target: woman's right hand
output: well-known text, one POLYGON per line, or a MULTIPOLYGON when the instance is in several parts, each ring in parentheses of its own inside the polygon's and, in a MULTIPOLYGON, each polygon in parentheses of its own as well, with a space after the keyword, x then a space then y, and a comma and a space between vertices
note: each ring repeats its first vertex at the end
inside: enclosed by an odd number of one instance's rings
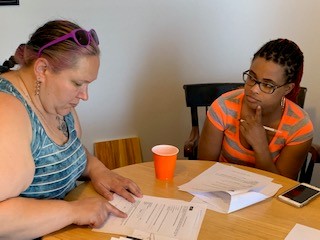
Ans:
POLYGON ((90 197, 92 198, 87 198, 70 202, 72 206, 72 213, 74 216, 73 223, 79 225, 88 225, 93 228, 101 227, 106 220, 109 214, 113 214, 115 216, 123 218, 127 217, 127 214, 121 211, 109 203, 105 198, 101 197, 90 197))
POLYGON ((241 119, 240 124, 240 131, 242 135, 245 139, 248 144, 252 147, 254 151, 262 147, 264 148, 262 149, 268 148, 268 141, 266 133, 266 131, 263 127, 262 122, 262 110, 261 106, 257 106, 256 111, 254 116, 250 116, 250 115, 244 117, 244 119, 241 119))

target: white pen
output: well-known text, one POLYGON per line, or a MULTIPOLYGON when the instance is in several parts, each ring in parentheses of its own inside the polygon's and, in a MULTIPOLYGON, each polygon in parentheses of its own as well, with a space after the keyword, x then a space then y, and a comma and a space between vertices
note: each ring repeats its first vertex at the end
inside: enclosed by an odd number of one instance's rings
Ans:
MULTIPOLYGON (((269 127, 265 126, 263 126, 264 129, 269 131, 277 133, 277 132, 282 133, 282 131, 269 127)), ((240 122, 244 122, 246 120, 240 119, 239 120, 240 122)))

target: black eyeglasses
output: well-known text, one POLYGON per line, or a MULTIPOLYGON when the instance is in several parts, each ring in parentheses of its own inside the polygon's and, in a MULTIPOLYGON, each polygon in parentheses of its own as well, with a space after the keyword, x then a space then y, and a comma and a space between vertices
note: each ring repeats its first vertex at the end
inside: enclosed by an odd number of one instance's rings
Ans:
POLYGON ((73 30, 69 33, 62 36, 46 44, 40 48, 37 55, 40 57, 44 49, 45 49, 53 45, 68 39, 71 38, 80 46, 87 47, 91 42, 92 39, 98 46, 99 44, 99 40, 96 32, 93 28, 89 31, 87 31, 83 29, 76 29, 74 30, 73 30))
POLYGON ((256 78, 249 74, 250 70, 246 70, 248 71, 243 72, 243 81, 249 86, 253 86, 256 84, 260 85, 259 86, 259 89, 263 92, 268 94, 272 94, 275 90, 287 84, 288 83, 286 83, 282 85, 278 86, 268 83, 261 82, 256 79, 256 78))

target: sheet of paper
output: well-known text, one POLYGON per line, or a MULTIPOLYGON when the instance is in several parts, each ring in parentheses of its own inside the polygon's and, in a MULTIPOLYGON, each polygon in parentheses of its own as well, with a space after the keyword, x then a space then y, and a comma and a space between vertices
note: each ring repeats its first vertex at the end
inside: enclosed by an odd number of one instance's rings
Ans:
POLYGON ((282 186, 278 184, 273 183, 269 183, 266 187, 257 192, 253 191, 246 192, 241 194, 231 195, 227 192, 218 191, 218 192, 195 193, 192 195, 197 196, 193 200, 193 202, 197 202, 199 203, 203 202, 208 203, 208 209, 223 213, 230 213, 235 211, 246 207, 264 200, 274 195, 282 186), (198 198, 202 201, 197 201, 198 198))
POLYGON ((296 224, 292 230, 289 233, 285 239, 286 240, 319 240, 320 238, 320 230, 303 225, 299 224, 296 224))
POLYGON ((246 192, 252 189, 259 188, 271 182, 273 179, 265 176, 247 171, 231 166, 219 163, 216 163, 211 167, 203 172, 199 175, 187 183, 180 186, 179 187, 180 190, 191 192, 206 192, 223 191, 227 191, 231 194, 236 194, 240 192, 246 192))
POLYGON ((111 240, 179 240, 175 238, 173 238, 162 236, 156 235, 151 233, 147 233, 139 230, 135 230, 132 236, 123 237, 115 238, 117 237, 112 237, 111 240))
POLYGON ((144 240, 177 240, 179 239, 163 236, 157 235, 152 233, 148 233, 140 230, 134 230, 133 237, 144 240))
POLYGON ((217 163, 199 175, 186 184, 179 186, 180 190, 186 191, 194 195, 196 197, 191 202, 199 203, 204 202, 208 204, 208 209, 223 213, 230 213, 243 208, 264 200, 269 197, 273 196, 283 185, 272 183, 272 178, 267 177, 230 166, 217 163))
POLYGON ((165 240, 161 236, 182 240, 185 239, 197 239, 198 234, 206 211, 206 204, 202 204, 192 203, 184 201, 166 198, 147 196, 146 195, 142 198, 136 198, 136 203, 131 203, 116 194, 114 196, 114 200, 110 202, 113 205, 128 214, 128 218, 120 218, 110 215, 105 224, 100 229, 93 229, 94 231, 98 231, 118 234, 137 237, 132 234, 137 234, 137 230, 146 233, 150 238, 150 234, 155 238, 165 240))

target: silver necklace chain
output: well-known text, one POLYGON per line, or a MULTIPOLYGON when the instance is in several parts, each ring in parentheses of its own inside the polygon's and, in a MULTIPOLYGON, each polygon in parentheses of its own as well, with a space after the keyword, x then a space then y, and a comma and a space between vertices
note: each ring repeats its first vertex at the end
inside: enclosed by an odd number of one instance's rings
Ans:
MULTIPOLYGON (((20 79, 23 85, 26 90, 26 93, 23 88, 22 90, 24 94, 30 101, 39 113, 44 122, 47 126, 53 133, 57 134, 51 127, 48 123, 46 119, 42 113, 39 109, 34 102, 31 97, 24 81, 19 72, 17 71, 18 78, 20 79)), ((57 129, 63 133, 65 137, 69 138, 68 129, 66 123, 63 117, 58 115, 57 114, 56 119, 58 123, 57 129)))

